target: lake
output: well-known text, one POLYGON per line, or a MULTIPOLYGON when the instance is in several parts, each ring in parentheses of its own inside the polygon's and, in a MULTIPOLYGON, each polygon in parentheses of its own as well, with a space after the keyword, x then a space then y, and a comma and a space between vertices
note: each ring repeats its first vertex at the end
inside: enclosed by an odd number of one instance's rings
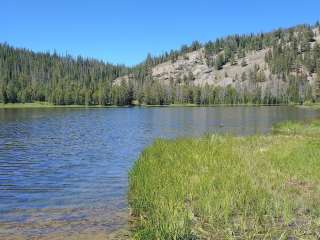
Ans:
POLYGON ((143 149, 158 137, 173 138, 180 136, 198 136, 208 132, 227 133, 242 135, 269 132, 274 123, 289 120, 306 120, 318 117, 320 113, 314 110, 283 106, 274 106, 270 107, 180 107, 168 108, 164 107, 140 108, 95 108, 71 109, 66 108, 48 109, 0 109, 0 239, 16 239, 22 236, 26 239, 38 238, 49 239, 67 239, 75 234, 108 234, 128 227, 127 184, 127 173, 143 149))

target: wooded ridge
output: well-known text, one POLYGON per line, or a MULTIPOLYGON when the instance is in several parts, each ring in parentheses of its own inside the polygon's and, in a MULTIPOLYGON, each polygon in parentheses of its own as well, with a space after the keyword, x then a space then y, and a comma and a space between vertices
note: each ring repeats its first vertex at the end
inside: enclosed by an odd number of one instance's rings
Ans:
POLYGON ((145 61, 133 67, 111 64, 96 60, 81 57, 61 56, 55 53, 38 53, 25 49, 20 49, 12 47, 7 44, 0 44, 0 103, 24 103, 36 101, 44 101, 58 105, 129 105, 133 103, 154 105, 177 104, 244 104, 248 103, 259 104, 272 104, 314 102, 320 98, 320 25, 318 21, 315 25, 301 25, 286 29, 279 29, 272 32, 244 35, 234 35, 208 42, 203 44, 196 41, 189 46, 185 45, 179 50, 167 52, 155 58, 149 54, 145 61))

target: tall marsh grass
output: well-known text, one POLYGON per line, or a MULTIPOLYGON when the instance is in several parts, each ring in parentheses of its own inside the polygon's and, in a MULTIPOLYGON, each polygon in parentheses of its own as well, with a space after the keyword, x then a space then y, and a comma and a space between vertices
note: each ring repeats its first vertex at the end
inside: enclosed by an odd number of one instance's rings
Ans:
POLYGON ((215 135, 198 138, 184 138, 173 140, 158 140, 143 152, 135 164, 129 175, 129 200, 135 224, 134 238, 139 239, 279 239, 318 239, 320 234, 320 122, 314 122, 307 125, 303 124, 289 123, 280 124, 274 127, 274 134, 265 136, 236 137, 215 135))

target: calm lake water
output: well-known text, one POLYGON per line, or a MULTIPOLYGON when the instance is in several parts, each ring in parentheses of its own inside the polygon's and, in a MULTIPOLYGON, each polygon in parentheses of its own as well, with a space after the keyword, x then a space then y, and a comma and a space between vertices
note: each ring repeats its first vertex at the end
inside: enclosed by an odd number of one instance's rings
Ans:
POLYGON ((319 112, 292 107, 207 107, 191 108, 131 108, 95 109, 0 109, 0 239, 14 239, 19 236, 29 239, 45 236, 65 236, 61 239, 79 232, 94 233, 107 233, 127 227, 127 175, 128 171, 143 149, 157 137, 170 138, 181 136, 198 136, 208 132, 228 132, 242 134, 267 133, 273 124, 285 120, 301 120, 310 119, 320 116, 319 112))

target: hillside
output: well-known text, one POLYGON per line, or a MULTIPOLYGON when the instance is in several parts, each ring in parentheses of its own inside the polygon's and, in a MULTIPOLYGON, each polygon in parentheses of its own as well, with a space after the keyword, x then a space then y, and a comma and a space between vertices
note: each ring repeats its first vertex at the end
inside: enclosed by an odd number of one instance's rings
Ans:
MULTIPOLYGON (((259 94, 260 102, 269 103, 281 103, 294 102, 315 101, 318 96, 318 79, 317 72, 319 72, 320 62, 320 40, 319 27, 310 27, 303 25, 294 28, 283 30, 279 30, 271 33, 252 36, 233 36, 220 40, 222 46, 215 53, 209 52, 209 48, 217 43, 208 43, 197 50, 185 53, 180 53, 176 57, 159 64, 154 64, 151 68, 151 79, 155 82, 168 88, 183 89, 188 87, 188 92, 192 91, 193 95, 193 99, 199 97, 198 101, 204 104, 225 102, 225 99, 210 102, 210 99, 205 100, 209 94, 215 91, 221 91, 223 96, 228 95, 227 91, 238 96, 233 98, 244 98, 251 95, 251 98, 255 98, 259 94), (246 46, 241 49, 239 45, 241 38, 250 41, 255 41, 255 44, 262 44, 256 50, 246 46), (200 97, 195 95, 195 88, 201 91, 200 97), (232 41, 236 41, 236 46, 229 46, 232 41), (276 37, 277 33, 281 36, 276 37), (225 57, 228 53, 229 57, 225 57)), ((124 76, 116 79, 115 83, 119 84, 123 81, 131 81, 135 79, 134 75, 129 76, 124 76)), ((244 101, 237 99, 229 100, 229 103, 244 101)), ((218 96, 212 96, 213 99, 218 96)))
POLYGON ((37 101, 44 101, 58 105, 128 105, 134 102, 142 104, 156 105, 173 104, 245 104, 249 103, 258 104, 268 104, 314 102, 320 98, 320 23, 313 25, 301 25, 287 29, 279 29, 272 32, 246 35, 234 35, 218 39, 202 44, 196 41, 189 46, 184 45, 179 50, 167 52, 155 58, 149 54, 145 61, 131 68, 105 63, 98 60, 44 53, 37 53, 24 49, 18 49, 5 44, 0 44, 0 103, 21 103, 37 101))
MULTIPOLYGON (((198 50, 178 57, 178 58, 175 62, 167 61, 152 68, 152 75, 153 79, 169 84, 171 79, 176 81, 183 80, 184 76, 189 77, 188 74, 192 74, 193 78, 193 83, 196 85, 202 86, 207 83, 211 85, 226 86, 230 84, 236 85, 236 81, 240 79, 241 75, 245 73, 249 74, 250 70, 254 70, 258 65, 258 68, 265 71, 266 76, 272 75, 269 67, 265 59, 266 55, 271 48, 262 49, 257 51, 251 51, 244 57, 237 56, 234 63, 228 62, 220 69, 217 69, 213 66, 209 66, 206 62, 207 60, 204 47, 198 50), (247 63, 242 67, 241 62, 244 60, 247 63)), ((314 35, 314 41, 311 47, 314 47, 316 43, 320 43, 319 29, 313 29, 314 35)), ((315 74, 311 74, 308 79, 313 84, 315 80, 315 74)), ((304 70, 305 74, 309 73, 307 69, 304 70)), ((210 58, 214 59, 218 56, 215 55, 210 58)), ((267 83, 270 79, 266 78, 267 83)))

